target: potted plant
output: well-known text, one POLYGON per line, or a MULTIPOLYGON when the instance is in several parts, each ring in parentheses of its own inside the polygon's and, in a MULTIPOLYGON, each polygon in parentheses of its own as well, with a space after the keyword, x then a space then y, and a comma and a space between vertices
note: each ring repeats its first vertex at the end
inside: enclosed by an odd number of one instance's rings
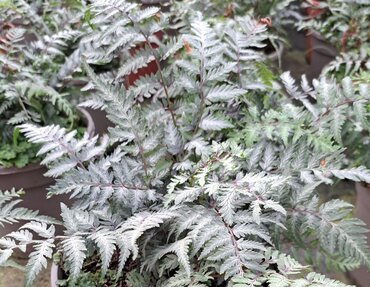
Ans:
POLYGON ((171 28, 177 30, 184 32, 195 19, 200 19, 199 10, 208 18, 213 18, 214 23, 221 22, 234 17, 246 15, 253 15, 269 28, 271 32, 265 40, 265 46, 264 51, 268 60, 280 65, 285 42, 284 38, 285 34, 283 30, 283 25, 287 23, 287 20, 290 15, 290 5, 293 1, 292 0, 280 1, 256 1, 252 0, 246 1, 217 1, 219 0, 197 1, 186 0, 184 1, 170 1, 171 4, 169 13, 171 20, 171 28))
POLYGON ((94 125, 89 114, 85 110, 77 111, 66 96, 47 84, 47 79, 40 76, 38 70, 33 67, 27 53, 27 42, 25 38, 27 30, 15 25, 8 25, 7 29, 1 30, 1 44, 2 54, 0 58, 0 126, 1 130, 0 141, 0 189, 7 190, 14 187, 18 189, 23 188, 26 192, 24 206, 40 210, 47 215, 57 216, 61 198, 46 201, 46 188, 54 181, 42 175, 47 170, 39 164, 42 159, 37 154, 38 145, 28 143, 17 127, 21 123, 31 122, 41 125, 57 124, 70 129, 87 129, 91 136, 94 131, 94 125))
MULTIPOLYGON (((143 10, 127 1, 97 1, 91 3, 92 23, 96 26, 95 53, 106 53, 112 39, 124 31, 131 31, 133 44, 146 39, 143 53, 123 61, 120 68, 128 73, 134 69, 133 62, 142 64, 155 58, 158 70, 154 75, 141 77, 133 86, 125 87, 120 77, 110 78, 105 74, 97 75, 87 62, 94 60, 86 53, 84 67, 91 80, 90 86, 98 103, 103 103, 115 127, 110 129, 110 148, 75 138, 73 133, 54 126, 40 127, 24 123, 19 129, 30 141, 42 144, 41 151, 48 157, 49 174, 60 175, 50 192, 57 194, 69 194, 77 200, 72 208, 62 204, 63 235, 55 235, 53 224, 35 214, 25 218, 20 210, 14 209, 6 218, 30 219, 18 230, 0 239, 2 263, 10 258, 14 250, 34 247, 27 265, 26 285, 30 287, 36 275, 53 255, 67 277, 60 282, 64 286, 124 285, 133 286, 280 286, 283 281, 287 285, 346 286, 342 283, 326 278, 303 265, 310 263, 320 268, 323 254, 328 266, 344 269, 351 269, 370 262, 362 222, 350 216, 352 205, 339 200, 320 202, 314 192, 317 185, 330 182, 332 177, 345 178, 370 182, 370 172, 363 168, 341 169, 343 152, 322 136, 315 142, 315 135, 320 135, 321 118, 331 128, 334 124, 324 111, 317 126, 307 128, 306 134, 278 129, 262 132, 253 119, 263 121, 268 115, 288 110, 298 119, 294 111, 309 115, 285 100, 261 104, 261 91, 253 85, 259 80, 267 93, 276 93, 275 86, 249 70, 256 63, 247 55, 257 52, 248 45, 259 42, 264 31, 262 24, 249 18, 238 19, 236 26, 220 38, 213 27, 205 21, 194 22, 188 34, 165 38, 153 49, 151 40, 155 32, 163 29, 166 22, 158 21, 158 9, 143 10), (231 131, 235 128, 242 133, 245 129, 260 135, 247 145, 231 131), (305 257, 298 256, 302 263, 283 253, 286 244, 305 250, 305 257), (246 115, 251 120, 241 130, 239 125, 246 115), (35 241, 33 234, 44 238, 35 241), (320 148, 325 143, 327 150, 320 148)), ((286 76, 284 81, 288 91, 311 107, 286 76)), ((124 43, 114 45, 113 55, 131 49, 124 43)), ((323 82, 316 86, 325 100, 328 96, 323 82)), ((0 193, 0 204, 14 196, 0 193)))
MULTIPOLYGON (((359 1, 350 1, 337 0, 333 1, 307 1, 308 8, 311 13, 306 21, 302 22, 301 28, 308 28, 313 31, 312 46, 312 51, 321 50, 327 54, 328 58, 319 60, 326 64, 335 58, 336 54, 334 49, 324 43, 323 41, 330 43, 339 53, 349 52, 352 50, 358 50, 362 45, 367 43, 369 40, 367 19, 369 15, 367 3, 359 1)), ((314 61, 314 54, 312 54, 312 61, 314 61)))
MULTIPOLYGON (((78 104, 89 112, 94 120, 96 133, 103 135, 111 124, 107 119, 104 110, 95 109, 97 107, 85 106, 83 102, 89 102, 90 93, 81 93, 80 89, 87 84, 86 76, 81 69, 81 54, 89 48, 91 38, 94 33, 90 21, 90 12, 87 7, 85 1, 76 2, 66 1, 60 1, 56 4, 51 1, 38 2, 31 5, 21 2, 16 5, 8 4, 1 7, 3 15, 6 15, 4 23, 14 23, 25 30, 25 35, 32 35, 31 39, 27 39, 27 43, 30 47, 26 53, 29 62, 32 62, 32 68, 37 71, 42 71, 42 77, 46 83, 61 94, 65 93, 69 95, 69 99, 76 105, 78 104), (41 28, 38 30, 34 27, 41 28)), ((137 79, 139 75, 148 75, 155 72, 156 64, 152 62, 137 70, 132 71, 132 73, 125 76, 127 85, 132 85, 137 79)), ((122 54, 113 59, 99 58, 94 58, 94 69, 97 71, 113 71, 122 54)), ((130 56, 140 50, 140 42, 138 45, 130 50, 130 56)))
MULTIPOLYGON (((368 158, 369 120, 368 114, 369 106, 369 86, 368 81, 362 81, 362 78, 357 79, 356 74, 352 74, 353 80, 351 81, 350 77, 343 77, 343 71, 339 69, 339 73, 334 73, 339 79, 343 78, 343 91, 333 86, 326 86, 325 89, 332 92, 332 96, 325 99, 318 94, 312 93, 312 90, 307 90, 307 86, 303 87, 304 93, 298 91, 290 84, 288 84, 288 91, 294 91, 290 94, 295 94, 295 99, 303 99, 307 103, 302 102, 314 116, 308 121, 315 123, 321 122, 319 131, 327 126, 325 118, 336 123, 332 131, 334 141, 338 144, 346 148, 346 157, 342 160, 349 167, 357 166, 369 167, 368 158), (307 98, 312 97, 317 102, 316 106, 308 103, 307 98), (343 109, 347 105, 353 106, 349 109, 343 109), (324 118, 320 113, 320 108, 323 112, 324 118)), ((355 216, 360 219, 368 226, 370 226, 369 210, 370 194, 367 182, 356 182, 356 201, 355 216)), ((356 282, 356 286, 367 286, 367 283, 370 278, 368 270, 363 267, 350 272, 351 278, 356 282)), ((367 235, 367 242, 369 242, 369 235, 367 235)), ((335 67, 335 62, 331 64, 335 67)), ((360 76, 364 72, 359 72, 360 76)), ((288 125, 292 125, 292 120, 288 125)), ((346 67, 350 67, 350 63, 346 67)), ((322 81, 326 81, 323 77, 322 81)), ((330 140, 330 137, 326 139, 330 140)), ((285 81, 290 82, 290 80, 285 81)))
MULTIPOLYGON (((345 77, 351 77, 355 84, 355 89, 359 90, 365 98, 367 93, 365 88, 369 83, 367 75, 369 66, 369 36, 368 31, 369 3, 356 1, 351 2, 338 0, 340 1, 323 1, 319 3, 323 9, 321 14, 317 17, 307 22, 306 25, 318 31, 329 41, 335 46, 340 53, 332 62, 327 65, 323 71, 323 75, 336 79, 340 81, 345 77)), ((362 115, 362 119, 357 118, 356 125, 344 130, 344 144, 347 148, 347 164, 351 166, 363 165, 368 167, 368 120, 367 115, 370 107, 366 106, 354 113, 362 115)), ((366 184, 356 183, 357 198, 356 201, 356 215, 370 227, 369 207, 367 203, 369 200, 369 191, 366 184)), ((351 276, 359 286, 367 286, 370 276, 366 269, 362 268, 351 272, 351 276)), ((366 240, 370 243, 370 237, 366 240)))
MULTIPOLYGON (((85 47, 83 40, 89 26, 88 19, 88 13, 85 1, 58 1, 58 3, 51 1, 40 1, 29 4, 28 2, 20 1, 14 1, 14 3, 5 3, 0 7, 2 15, 4 15, 4 25, 12 25, 24 30, 24 36, 22 42, 24 45, 23 54, 27 59, 28 64, 38 76, 42 70, 42 78, 46 84, 57 91, 61 94, 68 94, 68 100, 75 105, 86 100, 86 96, 79 90, 87 83, 86 78, 80 69, 80 56, 85 47)), ((105 133, 109 125, 104 112, 91 109, 85 108, 94 120, 96 133, 101 134, 105 133)))

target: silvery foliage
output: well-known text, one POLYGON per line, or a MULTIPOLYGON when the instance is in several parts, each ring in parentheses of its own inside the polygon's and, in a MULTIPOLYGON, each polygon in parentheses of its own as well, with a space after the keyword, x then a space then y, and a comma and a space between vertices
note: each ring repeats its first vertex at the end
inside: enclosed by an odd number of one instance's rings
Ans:
MULTIPOLYGON (((26 286, 31 286, 33 280, 56 248, 60 251, 64 268, 69 274, 72 283, 77 279, 87 261, 96 253, 100 257, 99 267, 104 277, 113 262, 117 280, 124 280, 128 286, 239 286, 259 286, 266 282, 271 286, 346 286, 309 270, 305 263, 283 254, 284 244, 311 251, 307 259, 320 267, 322 260, 311 260, 323 255, 328 266, 344 270, 356 268, 361 264, 370 265, 364 225, 361 221, 350 217, 351 204, 338 200, 321 203, 314 190, 319 184, 332 182, 333 178, 370 182, 370 172, 363 168, 341 169, 342 149, 314 149, 305 136, 295 138, 293 133, 279 137, 282 141, 262 133, 247 146, 236 137, 226 137, 232 128, 261 131, 256 122, 265 120, 263 107, 254 111, 254 116, 243 128, 239 127, 244 110, 253 109, 255 95, 267 87, 254 84, 259 81, 258 73, 250 73, 250 69, 259 58, 258 48, 263 46, 265 27, 248 17, 239 19, 231 24, 233 28, 220 35, 205 21, 195 21, 188 33, 175 36, 161 35, 167 23, 156 8, 141 9, 135 4, 121 0, 96 0, 89 6, 93 15, 92 24, 95 28, 85 40, 94 48, 83 53, 83 66, 91 81, 85 88, 95 94, 85 105, 104 108, 114 125, 109 131, 110 148, 106 148, 108 139, 76 139, 74 134, 56 126, 41 128, 27 123, 20 128, 30 141, 43 145, 39 153, 46 155, 44 162, 50 167, 49 175, 57 177, 55 185, 50 188, 50 194, 68 194, 76 200, 73 207, 62 206, 64 235, 55 235, 55 225, 36 216, 18 231, 9 234, 0 240, 2 264, 7 260, 15 249, 33 245, 27 268, 26 286), (129 86, 127 78, 154 62, 156 66, 155 72, 140 77, 129 86), (97 74, 89 65, 106 64, 113 62, 119 66, 110 73, 97 74), (43 240, 33 239, 36 234, 43 240)), ((283 110, 291 107, 282 100, 283 110)))
POLYGON ((271 140, 279 142, 287 147, 303 139, 315 150, 322 151, 333 151, 340 146, 345 146, 343 142, 350 132, 351 137, 361 138, 369 133, 369 115, 366 108, 370 100, 369 93, 369 86, 365 83, 354 81, 349 77, 345 77, 340 81, 322 77, 310 84, 304 75, 299 84, 291 76, 289 72, 285 72, 280 76, 282 91, 288 96, 279 100, 281 105, 273 109, 267 109, 261 113, 254 105, 244 111, 244 117, 238 123, 239 128, 244 127, 241 133, 236 133, 235 137, 242 141, 248 146, 258 142, 261 137, 265 137, 271 140), (252 121, 254 125, 247 125, 252 121))
POLYGON ((165 1, 163 5, 168 6, 169 13, 173 19, 172 28, 179 29, 186 29, 193 20, 203 16, 208 18, 211 17, 218 17, 233 18, 234 16, 253 15, 258 18, 263 18, 268 17, 272 22, 274 28, 277 28, 288 21, 288 17, 294 15, 296 8, 292 5, 293 1, 291 0, 278 1, 274 0, 270 1, 264 0, 237 0, 233 1, 229 0, 224 1, 220 0, 203 0, 205 1, 186 0, 180 1, 171 0, 169 1, 165 1), (197 13, 201 11, 203 13, 197 13))
POLYGON ((330 80, 323 75, 320 80, 313 80, 313 86, 308 84, 307 80, 303 77, 299 88, 288 72, 280 76, 287 92, 293 100, 301 102, 301 107, 294 107, 290 104, 288 109, 284 109, 279 114, 271 113, 262 124, 261 130, 268 130, 268 123, 279 117, 283 119, 284 124, 279 126, 281 133, 270 132, 270 137, 283 135, 282 140, 286 141, 287 136, 294 134, 294 141, 305 136, 315 149, 322 150, 329 150, 333 148, 333 144, 346 147, 347 151, 347 157, 343 162, 350 166, 369 165, 367 157, 370 131, 368 105, 370 100, 369 93, 369 85, 364 81, 355 77, 351 78, 347 76, 340 80, 330 80))
POLYGON ((32 1, 16 0, 2 3, 0 9, 2 17, 1 21, 0 62, 0 123, 2 139, 8 140, 11 136, 16 125, 27 122, 42 124, 46 122, 61 122, 55 119, 59 117, 68 119, 67 124, 72 126, 77 113, 70 101, 72 97, 62 87, 62 81, 77 68, 76 63, 71 65, 69 60, 73 55, 69 55, 71 48, 79 50, 78 45, 74 47, 84 32, 84 28, 77 28, 83 16, 84 1, 80 1, 78 8, 71 8, 62 1, 57 4, 50 1, 32 1), (52 109, 47 112, 39 106, 46 107, 52 109))

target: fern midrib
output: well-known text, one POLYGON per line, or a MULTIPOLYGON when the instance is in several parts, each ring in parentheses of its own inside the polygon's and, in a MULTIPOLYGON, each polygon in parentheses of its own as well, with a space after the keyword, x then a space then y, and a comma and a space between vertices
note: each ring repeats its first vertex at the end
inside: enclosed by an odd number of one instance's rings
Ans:
POLYGON ((205 63, 204 46, 204 42, 202 41, 200 53, 201 54, 200 65, 200 70, 199 81, 200 81, 199 85, 200 105, 198 112, 198 118, 196 122, 196 125, 194 133, 195 134, 198 132, 205 108, 205 104, 204 85, 205 63))
POLYGON ((31 119, 31 117, 28 112, 28 111, 25 106, 22 100, 21 95, 18 96, 18 101, 22 109, 26 114, 28 119, 31 119))
POLYGON ((66 144, 61 140, 60 139, 53 136, 53 140, 58 142, 59 143, 61 147, 63 147, 66 151, 77 163, 80 167, 87 171, 86 167, 85 166, 81 160, 74 151, 69 148, 67 144, 66 144))
POLYGON ((226 229, 229 234, 231 242, 233 246, 234 252, 235 255, 238 260, 239 264, 239 275, 242 276, 244 275, 244 269, 243 271, 244 264, 243 264, 241 259, 240 252, 235 235, 232 229, 227 223, 224 219, 218 207, 213 202, 213 209, 219 218, 222 222, 226 229))
POLYGON ((142 144, 139 139, 139 136, 130 118, 129 120, 130 126, 135 138, 134 140, 136 145, 138 146, 140 157, 143 167, 145 174, 145 180, 148 188, 149 188, 149 184, 148 179, 149 181, 149 175, 148 170, 149 166, 146 159, 145 155, 145 151, 142 144))
MULTIPOLYGON (((240 55, 241 57, 240 52, 239 46, 237 43, 236 47, 237 57, 237 72, 238 76, 239 88, 244 88, 243 86, 243 82, 241 76, 241 71, 240 64, 241 62, 240 55)), ((237 33, 236 35, 236 42, 238 42, 238 37, 239 37, 237 33)))
POLYGON ((326 107, 326 111, 324 112, 320 115, 318 117, 315 121, 316 124, 320 122, 322 119, 324 117, 331 113, 334 110, 346 105, 351 105, 357 102, 364 101, 370 101, 370 98, 360 98, 354 100, 348 99, 332 107, 326 107))
POLYGON ((125 185, 123 182, 122 183, 120 178, 118 178, 120 184, 112 184, 114 183, 108 184, 103 184, 91 182, 84 182, 80 184, 85 185, 102 188, 110 187, 115 188, 120 188, 120 187, 131 190, 141 190, 145 191, 146 190, 150 190, 146 187, 138 186, 134 185, 130 186, 131 185, 125 185))
POLYGON ((163 72, 158 58, 150 42, 148 37, 141 28, 136 21, 134 21, 128 12, 123 11, 118 7, 115 5, 112 6, 121 13, 126 15, 126 16, 131 22, 138 30, 145 40, 145 45, 150 49, 152 56, 153 56, 161 79, 160 82, 164 90, 168 104, 168 110, 170 113, 172 121, 176 129, 178 129, 178 127, 176 119, 174 112, 173 105, 171 100, 170 97, 166 83, 164 79, 163 72))

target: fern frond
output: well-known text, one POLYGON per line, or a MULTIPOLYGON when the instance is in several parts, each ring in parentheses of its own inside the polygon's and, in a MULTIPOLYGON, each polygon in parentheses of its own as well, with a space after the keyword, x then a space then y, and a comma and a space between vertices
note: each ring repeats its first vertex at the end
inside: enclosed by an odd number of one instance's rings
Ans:
POLYGON ((80 273, 83 266, 83 263, 86 257, 86 253, 87 249, 86 250, 85 242, 82 237, 75 235, 77 236, 73 236, 69 237, 61 242, 61 245, 63 249, 63 253, 66 258, 67 264, 70 266, 69 271, 71 275, 71 279, 73 280, 77 278, 80 273))
POLYGON ((64 173, 77 166, 84 167, 83 163, 103 153, 108 143, 108 138, 103 136, 101 146, 97 145, 98 137, 96 136, 92 138, 86 132, 81 140, 75 139, 76 131, 72 131, 67 133, 66 129, 55 125, 44 127, 40 127, 30 124, 23 124, 19 128, 32 143, 43 144, 43 146, 38 153, 38 155, 47 155, 41 163, 50 166, 50 170, 46 174, 47 176, 56 177, 64 173))
POLYGON ((30 254, 28 263, 27 263, 26 267, 26 271, 25 286, 32 286, 32 284, 37 275, 42 269, 47 267, 47 259, 51 259, 52 255, 52 250, 54 246, 53 241, 54 240, 49 239, 36 244, 34 248, 34 251, 30 254))

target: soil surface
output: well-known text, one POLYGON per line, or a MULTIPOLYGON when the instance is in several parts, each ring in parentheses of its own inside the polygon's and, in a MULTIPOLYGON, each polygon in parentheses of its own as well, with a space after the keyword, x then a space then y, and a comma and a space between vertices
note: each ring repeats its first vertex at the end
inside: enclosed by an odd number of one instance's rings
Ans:
MULTIPOLYGON (((2 267, 4 268, 0 268, 0 287, 23 287, 24 285, 24 275, 23 271, 13 267, 2 267)), ((35 287, 50 287, 50 269, 51 265, 50 263, 47 269, 42 271, 37 278, 37 279, 33 285, 35 287)), ((24 259, 16 259, 17 263, 24 266, 28 262, 24 259)))

